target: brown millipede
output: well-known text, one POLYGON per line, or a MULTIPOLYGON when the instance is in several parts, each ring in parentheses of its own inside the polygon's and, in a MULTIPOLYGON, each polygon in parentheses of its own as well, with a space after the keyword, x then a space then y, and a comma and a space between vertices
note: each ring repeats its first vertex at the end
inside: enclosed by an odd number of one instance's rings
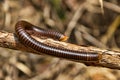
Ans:
POLYGON ((100 60, 102 55, 98 53, 85 51, 80 51, 72 50, 61 48, 56 47, 44 44, 36 40, 30 36, 29 31, 29 30, 33 32, 38 33, 43 36, 47 36, 55 39, 62 40, 62 39, 65 40, 63 39, 67 37, 58 32, 46 30, 41 29, 36 26, 33 25, 25 21, 18 21, 16 25, 15 26, 15 31, 17 36, 21 43, 22 43, 26 46, 31 48, 37 51, 38 52, 48 55, 57 57, 71 60, 78 61, 89 61, 96 62, 100 60))
POLYGON ((62 41, 66 41, 68 38, 68 37, 58 32, 51 30, 46 30, 31 24, 25 21, 19 21, 19 23, 24 26, 26 27, 24 27, 26 31, 30 34, 37 36, 37 37, 42 36, 46 36, 50 38, 51 38, 62 41))

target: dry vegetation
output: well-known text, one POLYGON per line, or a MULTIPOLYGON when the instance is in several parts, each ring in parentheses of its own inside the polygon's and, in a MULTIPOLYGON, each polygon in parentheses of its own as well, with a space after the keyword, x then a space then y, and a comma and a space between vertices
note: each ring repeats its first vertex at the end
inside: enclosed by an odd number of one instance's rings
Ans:
MULTIPOLYGON (((52 29, 63 33, 67 35, 69 38, 68 42, 80 45, 84 45, 93 46, 105 49, 117 50, 120 51, 120 0, 67 0, 0 0, 0 29, 6 31, 10 32, 14 32, 14 26, 17 21, 22 19, 28 21, 45 29, 52 29)), ((51 57, 47 56, 34 55, 29 53, 2 48, 0 48, 0 80, 24 80, 28 79, 31 80, 119 80, 120 78, 120 71, 118 70, 106 68, 98 67, 88 67, 81 63, 78 63, 61 59, 51 57)))

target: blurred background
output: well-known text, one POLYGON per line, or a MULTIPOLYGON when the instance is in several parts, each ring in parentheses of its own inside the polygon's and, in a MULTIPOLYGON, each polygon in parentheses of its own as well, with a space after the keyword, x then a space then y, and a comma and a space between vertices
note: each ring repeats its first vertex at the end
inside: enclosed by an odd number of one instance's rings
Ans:
MULTIPOLYGON (((71 43, 79 45, 83 45, 92 46, 105 49, 119 50, 120 48, 120 0, 0 0, 0 30, 4 30, 5 31, 14 33, 14 28, 17 21, 21 20, 25 20, 30 22, 33 24, 45 29, 50 29, 58 31, 68 36, 69 37, 68 42, 71 43)), ((120 80, 120 71, 118 70, 100 67, 85 66, 84 64, 56 58, 51 57, 47 56, 36 55, 24 52, 7 49, 3 48, 0 48, 0 80, 120 80)))

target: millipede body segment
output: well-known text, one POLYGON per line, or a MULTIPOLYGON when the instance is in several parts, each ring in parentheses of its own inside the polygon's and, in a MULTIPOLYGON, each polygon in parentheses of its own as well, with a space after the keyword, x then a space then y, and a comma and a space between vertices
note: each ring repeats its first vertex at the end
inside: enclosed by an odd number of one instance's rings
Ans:
POLYGON ((85 61, 98 62, 100 59, 102 55, 97 53, 85 51, 79 51, 66 49, 52 46, 42 43, 38 41, 33 38, 32 38, 30 34, 33 33, 34 35, 45 36, 56 39, 61 41, 66 39, 68 38, 64 35, 58 32, 49 30, 46 30, 39 28, 38 27, 31 24, 25 21, 18 21, 15 27, 15 31, 17 36, 21 43, 28 47, 29 47, 43 54, 57 57, 71 60, 78 61, 85 61))

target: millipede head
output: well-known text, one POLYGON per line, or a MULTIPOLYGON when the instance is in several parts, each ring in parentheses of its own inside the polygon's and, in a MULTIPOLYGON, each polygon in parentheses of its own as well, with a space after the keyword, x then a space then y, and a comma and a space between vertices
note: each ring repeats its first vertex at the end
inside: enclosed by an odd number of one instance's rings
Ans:
POLYGON ((68 39, 68 37, 64 35, 62 36, 61 36, 59 40, 62 41, 67 41, 68 39))

